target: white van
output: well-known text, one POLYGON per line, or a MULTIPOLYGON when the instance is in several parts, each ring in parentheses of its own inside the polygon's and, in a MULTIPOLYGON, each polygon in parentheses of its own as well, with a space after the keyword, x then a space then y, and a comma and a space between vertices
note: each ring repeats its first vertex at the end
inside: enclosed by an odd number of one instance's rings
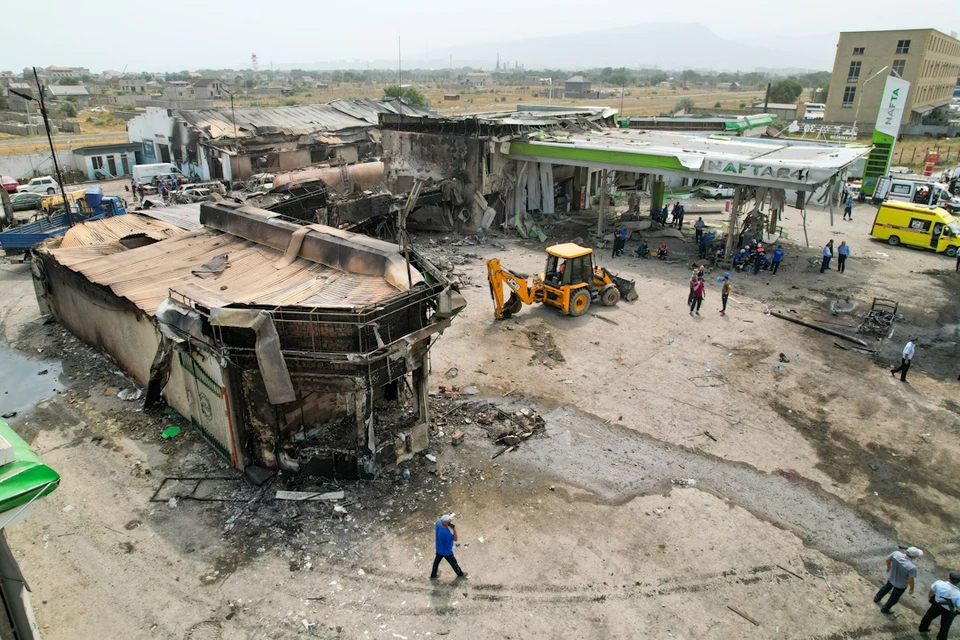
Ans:
POLYGON ((953 213, 960 212, 960 200, 950 194, 947 185, 934 181, 930 178, 918 176, 914 179, 904 176, 891 176, 879 178, 873 196, 873 203, 878 204, 886 200, 906 202, 933 207, 942 207, 953 213))
POLYGON ((146 185, 153 184, 161 176, 175 175, 186 180, 186 176, 172 163, 156 163, 152 164, 146 164, 134 165, 132 168, 132 178, 139 183, 146 185))

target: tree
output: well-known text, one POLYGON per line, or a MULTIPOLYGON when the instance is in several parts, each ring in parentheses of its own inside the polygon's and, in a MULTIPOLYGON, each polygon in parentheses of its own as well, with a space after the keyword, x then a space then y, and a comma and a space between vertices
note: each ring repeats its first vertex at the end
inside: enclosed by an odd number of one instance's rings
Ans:
POLYGON ((690 97, 685 97, 679 99, 676 103, 671 113, 676 113, 680 111, 688 111, 695 106, 694 102, 690 97))
POLYGON ((75 77, 64 77, 60 79, 58 84, 66 86, 75 86, 80 84, 80 80, 75 77))
POLYGON ((787 78, 772 84, 769 94, 769 101, 774 103, 793 104, 802 93, 803 88, 800 82, 792 78, 787 78))
POLYGON ((426 99, 424 95, 415 89, 411 87, 402 88, 396 85, 392 85, 384 88, 384 96, 391 98, 399 98, 407 100, 410 103, 417 106, 426 106, 426 99))
POLYGON ((59 110, 62 117, 76 117, 78 113, 78 107, 72 102, 66 101, 62 103, 61 102, 59 110))
POLYGON ((252 79, 248 79, 243 82, 243 87, 247 89, 251 89, 254 88, 256 83, 252 79))
POLYGON ((721 108, 722 106, 720 101, 718 101, 714 103, 714 108, 721 108))

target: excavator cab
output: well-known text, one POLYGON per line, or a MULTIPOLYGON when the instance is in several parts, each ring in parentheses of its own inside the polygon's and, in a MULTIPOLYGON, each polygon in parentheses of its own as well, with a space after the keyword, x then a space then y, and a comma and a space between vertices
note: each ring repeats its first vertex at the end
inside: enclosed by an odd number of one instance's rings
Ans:
POLYGON ((548 246, 546 266, 543 276, 543 303, 560 308, 568 315, 577 316, 582 315, 589 307, 590 303, 596 292, 596 286, 594 279, 593 253, 591 249, 582 247, 572 243, 548 246))

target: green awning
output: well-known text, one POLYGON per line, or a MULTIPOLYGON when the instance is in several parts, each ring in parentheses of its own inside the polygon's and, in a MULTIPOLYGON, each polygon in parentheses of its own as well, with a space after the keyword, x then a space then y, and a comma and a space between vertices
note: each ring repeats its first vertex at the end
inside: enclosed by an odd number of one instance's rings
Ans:
POLYGON ((15 460, 0 467, 0 514, 30 502, 54 491, 59 484, 60 478, 58 473, 42 462, 41 458, 4 421, 0 420, 0 434, 13 448, 15 460))

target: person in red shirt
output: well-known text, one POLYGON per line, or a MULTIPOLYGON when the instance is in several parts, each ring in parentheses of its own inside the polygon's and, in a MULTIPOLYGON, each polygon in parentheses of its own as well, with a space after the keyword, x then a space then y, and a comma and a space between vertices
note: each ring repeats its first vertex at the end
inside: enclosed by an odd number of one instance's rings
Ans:
POLYGON ((699 310, 705 296, 705 282, 701 279, 697 279, 697 280, 693 287, 693 299, 690 310, 690 315, 694 315, 694 313, 699 316, 699 310))

